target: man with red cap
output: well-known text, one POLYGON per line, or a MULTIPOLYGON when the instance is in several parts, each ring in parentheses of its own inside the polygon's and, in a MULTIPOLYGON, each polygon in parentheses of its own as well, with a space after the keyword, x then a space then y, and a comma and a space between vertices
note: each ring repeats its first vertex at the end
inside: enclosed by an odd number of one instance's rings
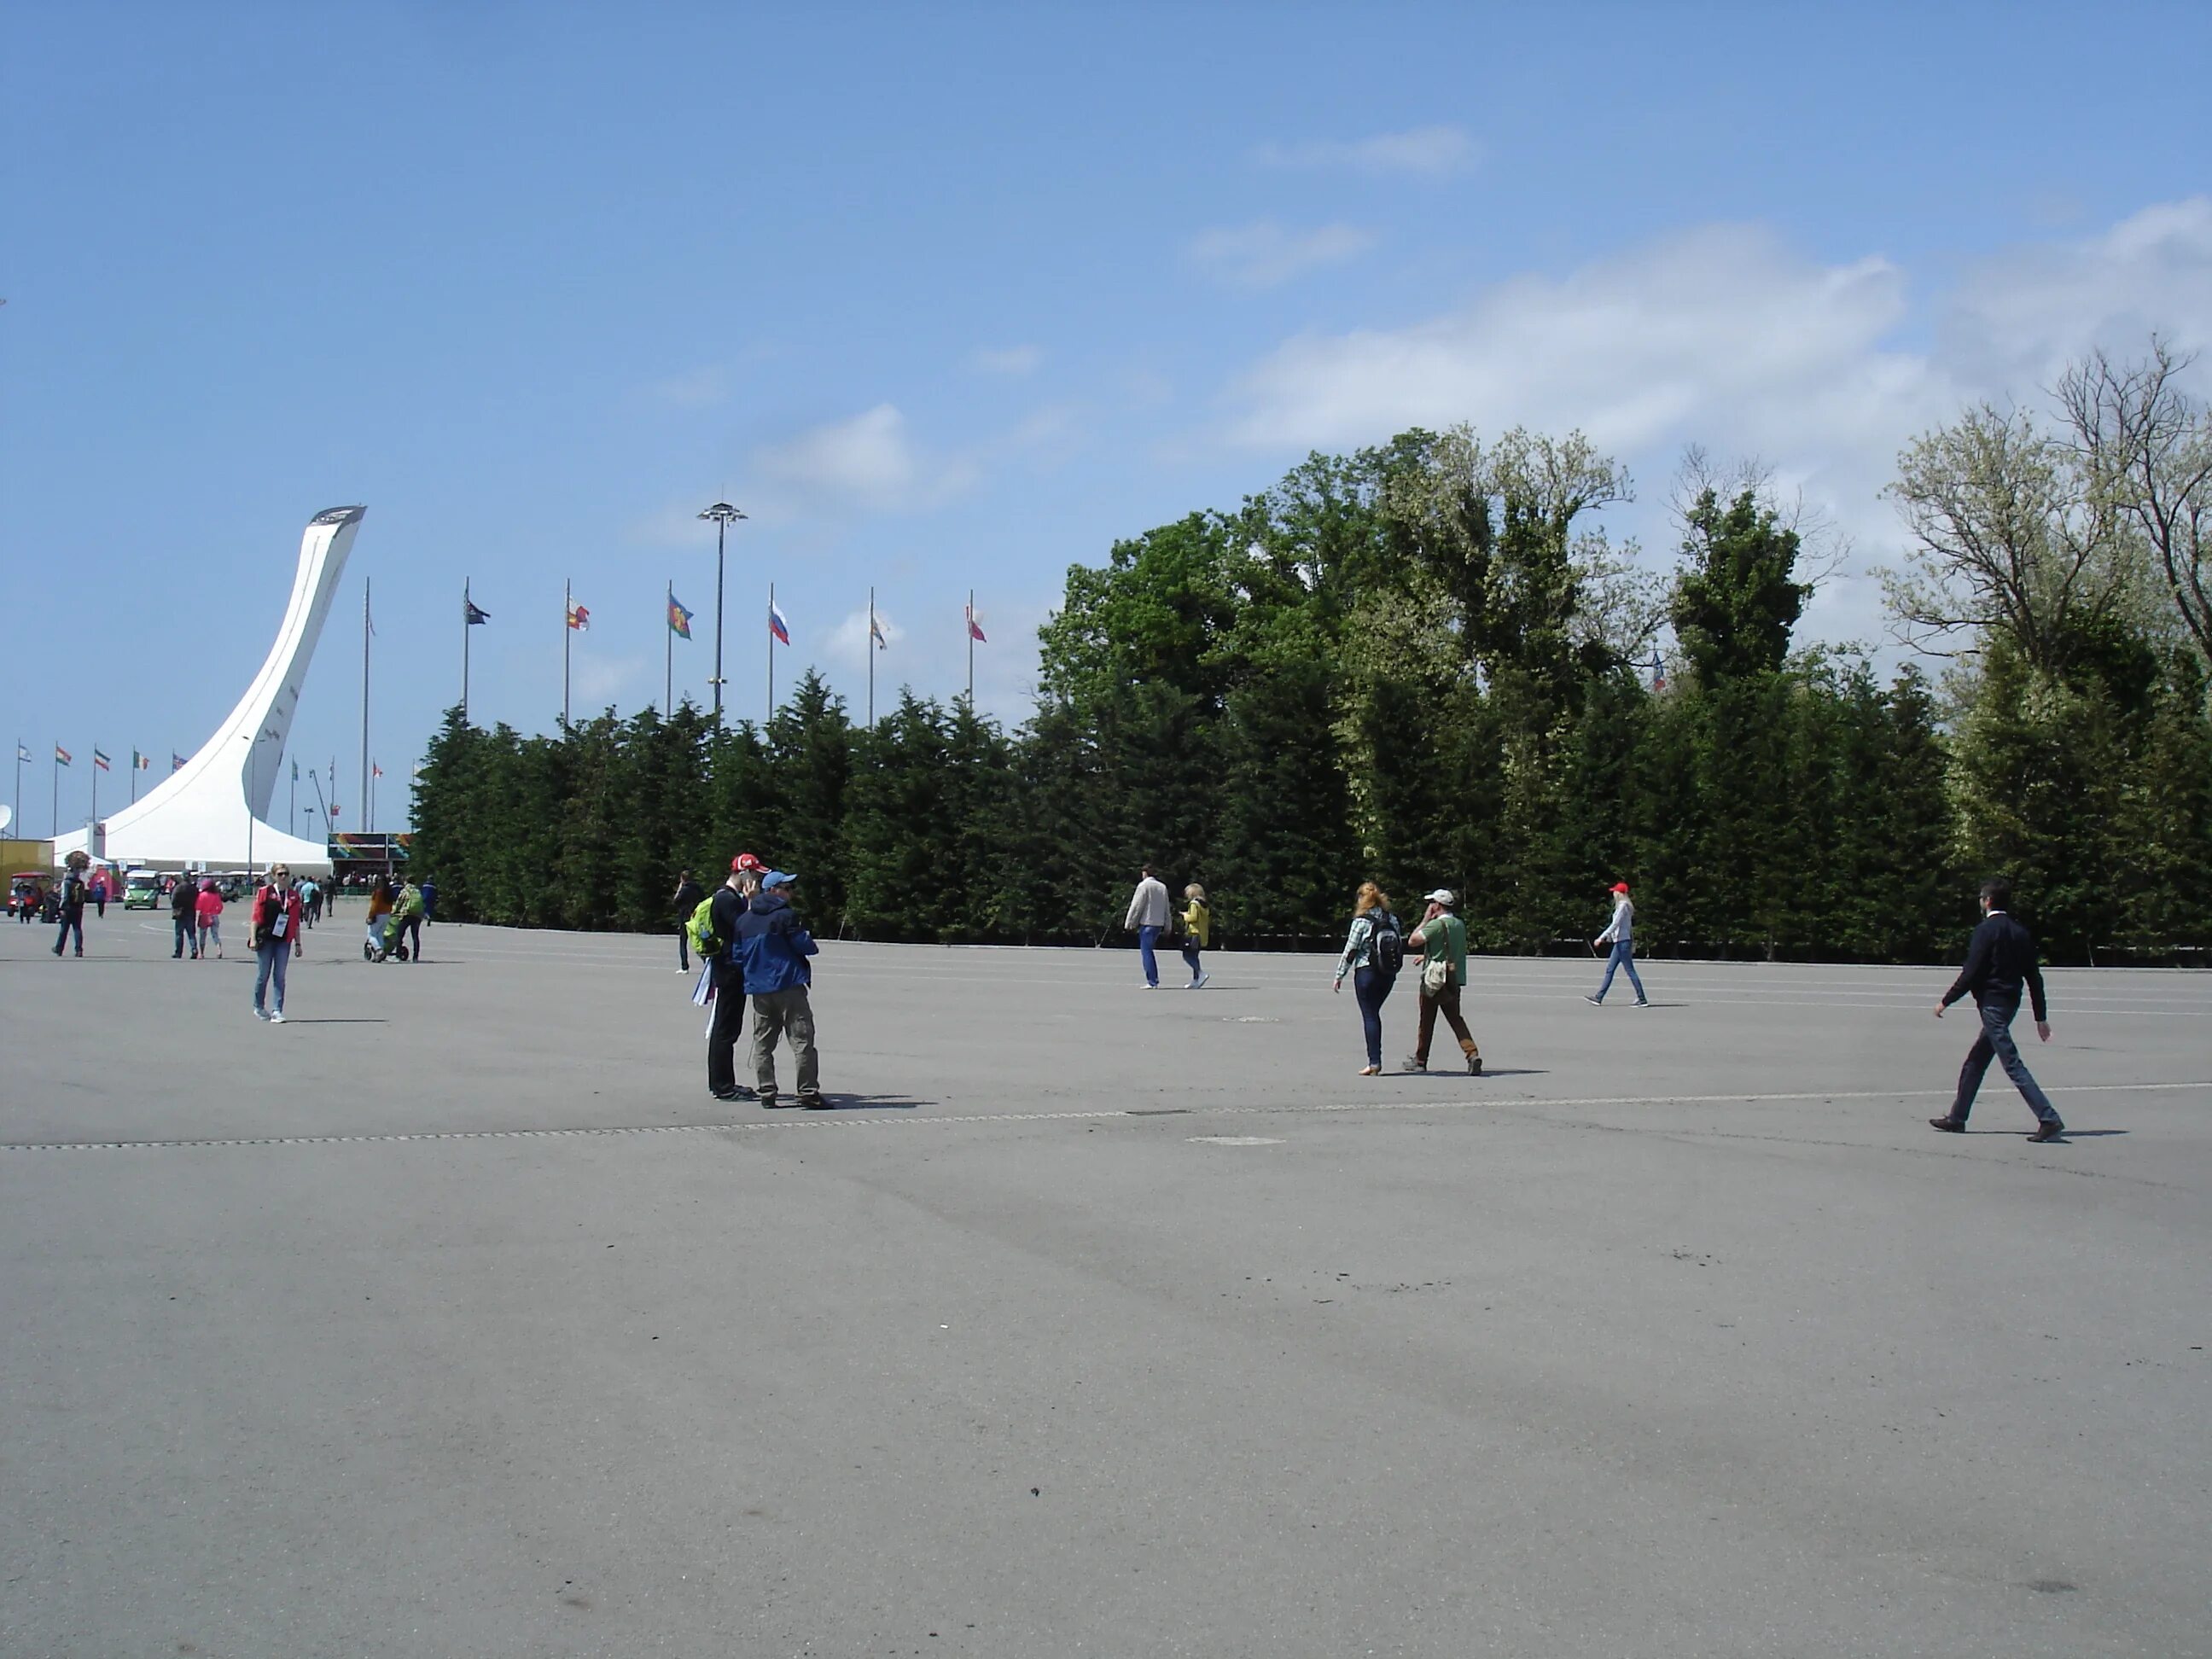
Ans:
POLYGON ((1648 1007, 1650 1004, 1633 961, 1632 938, 1633 906, 1631 901, 1629 885, 1625 882, 1616 882, 1610 890, 1615 902, 1613 917, 1608 927, 1593 941, 1593 948, 1610 945, 1611 950, 1599 992, 1584 999, 1595 1006, 1601 1006, 1618 969, 1625 969, 1635 993, 1635 1007, 1648 1007))

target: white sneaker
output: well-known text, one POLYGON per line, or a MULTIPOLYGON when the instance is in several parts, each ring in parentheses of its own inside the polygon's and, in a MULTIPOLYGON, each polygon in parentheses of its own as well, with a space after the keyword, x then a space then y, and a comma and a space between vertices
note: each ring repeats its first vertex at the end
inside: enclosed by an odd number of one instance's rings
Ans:
POLYGON ((285 1016, 280 1009, 271 1012, 269 1016, 269 1023, 275 1024, 281 1024, 285 1023, 285 1016))
POLYGON ((1202 971, 1192 983, 1189 988, 1194 990, 1202 988, 1210 980, 1210 973, 1202 971))
POLYGON ((253 1011, 254 1018, 259 1022, 266 1023, 269 1018, 267 1012, 260 1007, 256 1007, 253 1011))

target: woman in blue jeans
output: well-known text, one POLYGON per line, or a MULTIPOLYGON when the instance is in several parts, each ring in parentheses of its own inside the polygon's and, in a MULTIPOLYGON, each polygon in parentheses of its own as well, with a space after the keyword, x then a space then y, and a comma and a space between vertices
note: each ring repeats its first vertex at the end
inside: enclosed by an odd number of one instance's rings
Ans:
POLYGON ((1355 913, 1332 988, 1340 994, 1346 972, 1352 975, 1363 1022, 1368 1061, 1358 1075, 1373 1076, 1382 1073, 1382 1032, 1381 1010, 1395 983, 1395 974, 1384 971, 1376 961, 1375 939, 1379 930, 1399 931, 1386 896, 1376 884, 1369 880, 1358 888, 1355 913))
POLYGON ((1593 947, 1611 946, 1605 973, 1597 994, 1583 999, 1594 1005, 1601 1006, 1613 981, 1616 971, 1625 969, 1635 994, 1635 1007, 1650 1006, 1634 963, 1632 936, 1634 908, 1630 897, 1630 889, 1626 882, 1618 882, 1610 889, 1615 907, 1609 927, 1593 941, 1593 947))

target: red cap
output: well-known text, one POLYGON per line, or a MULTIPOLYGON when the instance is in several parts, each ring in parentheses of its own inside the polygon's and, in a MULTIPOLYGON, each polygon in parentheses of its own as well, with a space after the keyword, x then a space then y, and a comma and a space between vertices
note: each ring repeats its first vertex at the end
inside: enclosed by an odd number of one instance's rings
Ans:
POLYGON ((1610 890, 1614 893, 1626 895, 1630 890, 1628 884, 1624 882, 1617 882, 1612 887, 1610 890))
POLYGON ((753 854, 748 852, 740 854, 732 860, 731 867, 733 872, 765 872, 767 866, 753 854))

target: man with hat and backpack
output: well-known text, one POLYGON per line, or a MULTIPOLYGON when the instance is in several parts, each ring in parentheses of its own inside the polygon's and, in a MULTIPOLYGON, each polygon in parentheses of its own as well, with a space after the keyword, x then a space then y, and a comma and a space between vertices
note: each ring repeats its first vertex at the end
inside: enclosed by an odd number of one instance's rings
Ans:
POLYGON ((709 971, 713 990, 714 1012, 708 1039, 707 1070, 710 1094, 718 1100, 733 1101, 755 1098, 755 1091, 736 1081, 734 1051, 744 1031, 745 978, 736 949, 738 927, 759 884, 763 865, 752 854, 742 852, 733 861, 725 884, 700 902, 686 923, 691 945, 709 971))
POLYGON ((1480 1076, 1483 1065, 1478 1047, 1461 1010, 1461 993, 1466 983, 1467 936, 1464 925, 1454 913, 1455 894, 1441 887, 1427 895, 1425 919, 1406 941, 1410 948, 1421 955, 1417 1039, 1414 1054, 1404 1062, 1407 1071, 1425 1073, 1437 1017, 1440 1012, 1458 1041, 1471 1075, 1480 1076))

